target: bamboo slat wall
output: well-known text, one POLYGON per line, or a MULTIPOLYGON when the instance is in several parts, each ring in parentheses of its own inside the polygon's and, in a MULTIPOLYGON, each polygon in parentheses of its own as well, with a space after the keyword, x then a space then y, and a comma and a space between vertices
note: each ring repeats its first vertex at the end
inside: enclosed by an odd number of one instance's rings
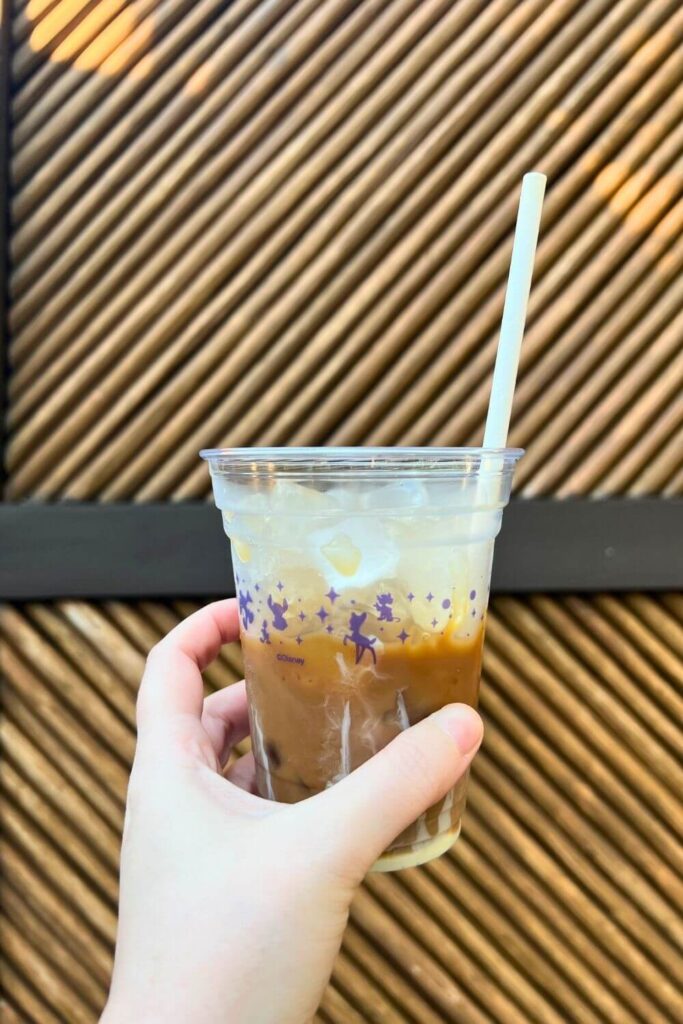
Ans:
MULTIPOLYGON (((679 0, 222 0, 12 0, 10 367, 6 497, 138 501, 208 496, 208 478, 195 453, 204 444, 466 444, 480 441, 521 174, 535 166, 550 176, 511 439, 528 449, 516 481, 522 495, 683 493, 683 12, 679 0)), ((490 620, 483 691, 487 746, 477 762, 464 834, 452 854, 422 869, 370 879, 360 893, 319 1021, 478 1024, 672 1024, 681 1020, 683 603, 680 595, 497 599, 490 620)), ((114 930, 119 832, 133 733, 134 696, 146 650, 186 611, 185 605, 64 603, 1 608, 2 712, 2 1022, 95 1022, 106 991, 114 930)), ((239 675, 239 653, 228 648, 206 684, 224 686, 239 675)))
POLYGON ((13 26, 11 364, 8 465, 10 496, 143 500, 207 495, 207 475, 195 456, 201 446, 222 443, 470 443, 480 440, 521 174, 536 165, 550 180, 511 440, 530 449, 517 478, 523 494, 682 492, 683 464, 683 238, 683 11, 679 0, 194 0, 15 0, 13 26))
MULTIPOLYGON (((683 747, 683 599, 633 595, 628 597, 497 599, 490 619, 482 695, 487 731, 484 750, 476 763, 463 836, 451 854, 424 868, 369 879, 355 902, 352 920, 318 1019, 328 1022, 559 1024, 673 1024, 683 1016, 683 935, 683 785, 677 756, 683 747)), ((6 872, 1 900, 5 998, 11 1020, 93 1024, 106 994, 115 921, 117 856, 128 765, 133 751, 134 698, 146 650, 187 611, 188 606, 67 603, 5 607, 0 617, 4 675, 2 857, 6 872)), ((239 675, 239 651, 230 647, 207 676, 208 688, 226 685, 239 675)))

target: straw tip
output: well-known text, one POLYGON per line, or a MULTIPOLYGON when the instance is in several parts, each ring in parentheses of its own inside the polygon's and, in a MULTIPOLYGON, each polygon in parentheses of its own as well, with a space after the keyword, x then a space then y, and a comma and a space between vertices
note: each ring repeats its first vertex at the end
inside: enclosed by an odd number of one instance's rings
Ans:
POLYGON ((545 185, 547 182, 547 176, 542 172, 535 170, 527 172, 523 175, 523 181, 528 181, 537 183, 545 185))

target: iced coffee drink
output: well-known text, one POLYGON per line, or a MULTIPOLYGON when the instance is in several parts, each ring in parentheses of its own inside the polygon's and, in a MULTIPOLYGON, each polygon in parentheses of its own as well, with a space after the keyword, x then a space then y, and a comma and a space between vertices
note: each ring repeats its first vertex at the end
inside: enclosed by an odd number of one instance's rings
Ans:
MULTIPOLYGON (((270 799, 292 803, 324 790, 364 762, 400 732, 451 701, 476 705, 493 548, 519 450, 483 451, 475 449, 281 449, 202 452, 209 461, 216 500, 231 544, 259 792, 270 799)), ((385 871, 421 863, 445 851, 457 837, 464 805, 465 779, 398 837, 375 867, 385 871)))

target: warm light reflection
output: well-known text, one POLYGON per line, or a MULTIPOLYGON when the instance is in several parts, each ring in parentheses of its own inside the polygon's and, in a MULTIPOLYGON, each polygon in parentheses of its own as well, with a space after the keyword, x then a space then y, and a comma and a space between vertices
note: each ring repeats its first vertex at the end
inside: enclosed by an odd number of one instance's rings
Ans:
MULTIPOLYGON (((101 74, 114 76, 125 72, 130 78, 141 78, 150 74, 154 60, 147 51, 153 38, 154 18, 139 22, 135 10, 128 4, 120 11, 120 0, 103 0, 55 46, 51 45, 54 39, 74 22, 83 6, 82 0, 66 0, 39 21, 30 36, 30 44, 35 51, 49 50, 50 61, 67 63, 81 71, 96 71, 101 74)), ((37 18, 46 5, 45 0, 29 0, 28 11, 29 17, 37 18)))
POLYGON ((46 49, 63 31, 69 32, 63 44, 71 49, 79 42, 82 47, 85 40, 92 37, 95 25, 102 24, 105 11, 110 19, 119 8, 120 4, 115 7, 111 0, 107 0, 102 4, 98 4, 77 24, 77 19, 85 6, 85 0, 65 0, 41 18, 30 18, 36 23, 30 37, 31 46, 36 50, 46 49), (86 34, 86 26, 90 26, 90 32, 86 34))
POLYGON ((571 120, 569 112, 561 107, 557 107, 549 112, 545 119, 546 124, 549 129, 561 129, 567 127, 571 120))
POLYGON ((673 174, 657 175, 654 169, 645 165, 635 170, 629 165, 616 161, 606 165, 594 179, 593 186, 610 210, 615 213, 627 228, 638 234, 666 234, 667 218, 660 219, 653 211, 669 204, 680 193, 681 183, 680 176, 673 174), (643 198, 652 189, 649 202, 643 198))
POLYGON ((211 84, 213 76, 213 61, 208 60, 201 65, 197 69, 190 77, 184 85, 184 92, 190 96, 197 97, 204 95, 211 84))
POLYGON ((27 17, 33 21, 41 17, 46 10, 51 6, 53 0, 29 0, 26 10, 27 17))

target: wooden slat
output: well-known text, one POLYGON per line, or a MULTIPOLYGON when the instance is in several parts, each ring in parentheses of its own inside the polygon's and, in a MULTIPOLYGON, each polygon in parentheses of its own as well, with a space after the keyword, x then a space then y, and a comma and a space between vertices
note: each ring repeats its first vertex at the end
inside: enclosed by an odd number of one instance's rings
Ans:
MULTIPOLYGON (((577 639, 589 658, 594 657, 599 650, 600 673, 603 680, 616 680, 620 693, 635 706, 640 717, 651 723, 661 739, 668 743, 674 756, 683 742, 683 694, 663 680, 657 666, 641 654, 633 643, 630 630, 615 628, 596 605, 574 598, 567 602, 567 609, 584 623, 587 632, 572 631, 569 636, 575 644, 577 639), (610 655, 629 671, 633 683, 625 683, 620 677, 619 667, 610 655)), ((651 600, 635 597, 626 602, 638 616, 642 615, 654 634, 652 640, 663 639, 666 646, 672 645, 678 658, 683 654, 683 639, 679 623, 651 600), (666 629, 668 635, 662 636, 661 629, 666 629)), ((668 664, 674 671, 669 674, 669 681, 674 682, 678 664, 672 658, 668 664)), ((641 633, 649 638, 650 629, 641 633)))
MULTIPOLYGON (((85 803, 72 796, 63 783, 61 788, 66 791, 65 805, 49 802, 40 791, 40 784, 35 780, 49 765, 39 752, 30 746, 20 734, 6 723, 2 733, 2 741, 9 763, 5 766, 4 775, 5 794, 24 812, 31 815, 51 837, 54 842, 62 847, 68 857, 113 906, 116 900, 116 890, 103 867, 112 867, 111 861, 118 837, 102 831, 102 824, 86 817, 85 803), (79 824, 79 832, 64 827, 64 817, 75 819, 79 824), (91 851, 94 844, 97 852, 91 851), (106 850, 102 855, 103 844, 106 850)), ((116 870, 116 858, 112 870, 116 870)))
POLYGON ((64 899, 50 879, 43 876, 42 867, 32 864, 14 844, 4 841, 2 849, 3 864, 6 868, 8 881, 14 886, 34 912, 45 921, 46 926, 55 928, 65 946, 77 958, 88 965, 88 969, 104 990, 108 986, 111 964, 110 947, 87 928, 73 899, 64 899))
MULTIPOLYGON (((626 606, 650 628, 656 637, 679 656, 683 656, 683 629, 680 623, 669 611, 666 606, 651 602, 641 595, 629 595, 626 601, 626 606)), ((683 704, 680 709, 683 713, 683 704)), ((646 630, 643 635, 648 635, 646 630)))
POLYGON ((3 890, 3 910, 9 920, 32 948, 44 952, 74 993, 74 1003, 78 1006, 80 1002, 84 1004, 80 1019, 89 1022, 94 1014, 101 1006, 106 993, 105 989, 95 981, 88 969, 72 956, 64 946, 27 905, 15 890, 7 885, 3 890))
MULTIPOLYGON (((584 821, 580 845, 576 841, 575 827, 580 817, 568 801, 534 769, 523 764, 518 754, 492 724, 490 728, 492 756, 498 759, 502 768, 516 779, 525 796, 529 795, 542 812, 527 816, 535 824, 544 822, 546 813, 559 826, 549 842, 560 859, 565 860, 575 874, 610 910, 614 920, 638 942, 644 942, 652 961, 660 960, 661 980, 665 992, 672 994, 675 988, 667 987, 665 979, 671 976, 675 983, 680 971, 680 959, 674 955, 669 944, 660 940, 657 931, 647 919, 648 912, 658 925, 668 933, 676 947, 681 941, 679 912, 673 908, 625 862, 619 865, 617 875, 612 875, 616 845, 605 840, 584 821)), ((630 943, 623 939, 623 948, 631 951, 630 943)), ((633 963, 639 962, 639 954, 635 952, 633 963)))
POLYGON ((125 701, 125 693, 119 688, 106 687, 105 693, 98 692, 77 668, 41 634, 32 628, 28 618, 20 615, 13 610, 6 610, 2 627, 11 634, 11 642, 16 644, 21 654, 31 663, 39 666, 49 686, 57 688, 58 698, 77 716, 82 716, 82 722, 100 730, 102 736, 107 738, 109 750, 120 763, 126 763, 130 760, 134 746, 132 719, 129 705, 125 701), (127 721, 122 720, 118 712, 123 709, 127 721), (110 705, 110 700, 114 701, 116 708, 110 705))
POLYGON ((651 659, 657 670, 674 683, 681 683, 680 667, 674 652, 670 651, 668 644, 662 642, 660 638, 645 627, 626 606, 622 606, 606 595, 599 599, 599 606, 622 630, 628 630, 636 644, 647 657, 651 659))
POLYGON ((12 684, 5 700, 14 720, 45 749, 54 760, 65 760, 77 767, 76 778, 82 780, 82 791, 105 818, 114 825, 118 823, 126 786, 126 770, 117 758, 101 758, 98 745, 88 732, 87 724, 77 721, 68 705, 64 706, 59 696, 46 686, 42 678, 29 663, 18 655, 9 644, 6 633, 3 628, 2 660, 12 684))
MULTIPOLYGON (((621 1019, 627 1019, 630 1013, 638 1019, 662 1019, 662 1013, 642 991, 639 984, 633 981, 629 966, 623 962, 618 932, 609 927, 609 938, 603 930, 605 916, 584 897, 581 891, 566 873, 548 854, 542 839, 527 830, 524 824, 520 824, 515 815, 484 784, 474 788, 471 799, 477 802, 495 835, 503 828, 503 846, 504 862, 515 874, 515 861, 519 860, 526 868, 532 862, 534 876, 541 884, 541 904, 554 923, 558 915, 552 904, 555 900, 570 913, 571 926, 567 930, 566 940, 571 947, 581 951, 591 965, 599 971, 602 983, 620 1002, 621 1019), (549 900, 548 889, 552 895, 549 900)), ((524 888, 528 890, 528 880, 524 879, 524 888)))
MULTIPOLYGON (((47 1024, 62 1024, 63 1018, 49 1007, 50 995, 47 1000, 37 993, 26 981, 20 972, 16 970, 10 959, 14 947, 15 956, 20 959, 26 947, 17 938, 12 928, 0 917, 0 922, 5 928, 5 940, 7 955, 2 965, 3 990, 10 1002, 10 1013, 16 1013, 21 1024, 28 1024, 38 1020, 47 1024)), ((39 960, 34 967, 38 980, 42 978, 39 954, 29 953, 30 960, 39 960)))
POLYGON ((55 888, 63 900, 73 901, 90 936, 107 943, 113 942, 115 931, 115 913, 109 904, 85 881, 68 861, 63 851, 45 840, 41 832, 27 815, 6 800, 3 809, 4 828, 10 840, 17 848, 19 853, 36 865, 40 863, 41 871, 55 888))
MULTIPOLYGON (((315 120, 316 132, 308 126, 304 139, 295 141, 285 148, 279 158, 277 167, 267 164, 247 193, 245 188, 254 176, 253 161, 243 161, 236 176, 228 180, 227 195, 225 190, 214 200, 214 207, 200 213, 202 219, 201 224, 215 223, 210 233, 204 235, 202 243, 203 250, 208 254, 219 245, 224 245, 225 239, 232 232, 220 221, 216 222, 217 211, 228 209, 239 213, 240 226, 250 211, 255 212, 264 194, 268 195, 273 189, 276 182, 285 180, 299 159, 304 145, 309 151, 316 138, 324 138, 330 131, 330 115, 323 109, 315 120), (234 204, 239 196, 239 206, 234 204)), ((379 54, 364 75, 364 79, 376 82, 383 70, 392 65, 406 49, 410 40, 420 33, 420 20, 425 21, 434 20, 434 12, 430 10, 430 5, 425 5, 424 12, 410 19, 406 19, 401 32, 391 41, 391 45, 379 50, 379 54)), ((162 266, 175 254, 178 258, 178 264, 173 272, 181 279, 185 270, 195 275, 198 264, 204 261, 205 257, 194 251, 190 262, 188 248, 188 238, 192 237, 197 228, 190 224, 181 235, 175 232, 171 241, 173 251, 156 254, 162 257, 162 266)), ((126 337, 130 337, 130 329, 133 325, 124 321, 116 335, 110 335, 103 351, 93 352, 88 364, 101 363, 103 354, 106 360, 111 357, 112 348, 115 352, 126 337)), ((352 80, 351 84, 341 96, 349 94, 345 104, 339 101, 341 109, 337 115, 337 119, 353 109, 364 89, 367 85, 365 80, 352 80)), ((360 134, 364 126, 363 121, 357 116, 352 129, 348 128, 340 141, 333 140, 326 148, 330 152, 328 158, 339 152, 347 137, 352 140, 360 134)), ((230 169, 236 158, 243 154, 243 149, 238 146, 239 135, 230 147, 221 156, 222 163, 218 169, 218 173, 225 174, 230 169)), ((319 157, 311 169, 303 168, 303 173, 299 175, 300 182, 298 189, 302 192, 309 189, 311 182, 324 166, 323 159, 319 157)), ((136 292, 145 287, 151 272, 151 281, 158 272, 149 262, 142 275, 138 274, 131 283, 136 292)), ((246 243, 249 248, 253 248, 254 242, 265 237, 260 224, 248 224, 246 233, 247 237, 246 243)), ((149 359, 149 346, 150 342, 154 345, 154 349, 158 351, 158 337, 143 345, 142 352, 135 351, 130 354, 133 359, 133 365, 138 364, 141 355, 146 363, 149 359)), ((329 199, 340 186, 333 181, 324 186, 323 193, 318 199, 318 207, 329 199)), ((194 178, 191 184, 191 189, 185 200, 193 209, 196 205, 197 191, 203 186, 194 178)), ((228 254, 233 267, 239 266, 243 251, 233 243, 228 254)), ((413 64, 417 63, 418 70, 428 61, 432 51, 428 46, 426 54, 422 55, 423 46, 413 59, 413 64)), ((327 87, 333 95, 339 91, 339 75, 332 74, 332 80, 327 87)), ((388 103, 387 93, 389 88, 385 87, 378 103, 379 110, 385 109, 388 103)), ((273 146, 282 149, 282 138, 266 140, 267 151, 273 146)), ((123 373, 130 380, 129 358, 125 365, 120 363, 117 373, 123 373)), ((293 228, 296 233, 302 231, 301 224, 302 218, 297 211, 293 228)), ((178 335, 180 323, 176 316, 175 326, 166 339, 171 342, 171 337, 178 335)), ((403 78, 408 82, 415 77, 416 69, 408 65, 411 75, 403 71, 403 78)), ((306 126, 306 116, 310 117, 310 110, 296 108, 300 117, 304 118, 303 123, 306 126)), ((378 42, 372 33, 366 43, 368 51, 378 42)), ((337 171, 335 177, 342 180, 348 179, 352 171, 348 169, 344 175, 337 171)), ((215 279, 215 274, 209 265, 206 277, 215 279)), ((263 158, 257 153, 257 168, 263 166, 263 158)), ((356 164, 363 159, 363 153, 354 155, 356 164)), ((182 335, 172 348, 177 351, 182 339, 182 335)), ((293 96, 288 97, 289 104, 299 95, 296 91, 293 96)), ((171 354, 170 348, 162 362, 167 362, 171 354)), ((313 111, 320 105, 316 94, 313 111)), ((213 346, 207 357, 215 358, 213 346)), ((53 347, 59 339, 58 334, 51 343, 53 347)), ((222 297, 223 305, 229 298, 229 294, 222 297)), ((22 345, 21 338, 16 338, 16 345, 22 345)), ((107 295, 111 295, 111 284, 109 282, 107 295)), ((231 122, 226 128, 234 130, 234 126, 231 122)), ((283 200, 279 196, 279 205, 283 208, 283 200)), ((90 330, 97 326, 95 322, 91 322, 90 330)), ((239 123, 240 114, 239 110, 235 113, 239 123)), ((200 296, 197 292, 196 302, 200 302, 200 296)), ((214 289, 214 284, 208 284, 210 289, 214 289)), ((130 297, 125 301, 130 307, 130 297)), ((88 366, 82 368, 87 374, 88 366)), ((145 239, 145 244, 149 245, 149 239, 145 239)), ((243 282, 239 290, 244 291, 243 282)), ((74 378, 74 385, 78 386, 78 382, 74 378)), ((400 17, 393 11, 394 18, 400 17)), ((336 69, 332 63, 332 73, 336 69)), ((263 119, 265 112, 259 116, 263 119)), ((207 354, 203 354, 206 362, 207 354)), ((340 80, 344 81, 343 73, 340 80)), ((331 42, 336 41, 333 36, 331 42)))
MULTIPOLYGON (((487 974, 495 974, 512 1007, 512 1015, 519 1012, 551 1022, 561 1022, 563 1018, 547 997, 538 991, 516 964, 512 962, 505 951, 501 951, 492 943, 479 924, 453 904, 452 898, 438 887, 426 872, 409 872, 400 879, 394 895, 403 903, 401 885, 414 897, 420 907, 436 920, 448 937, 445 948, 454 949, 456 957, 460 947, 470 948, 479 963, 477 973, 473 973, 471 979, 473 994, 486 980, 487 974)), ((497 1012, 500 1017, 505 1017, 509 1011, 502 1008, 497 1012)))
POLYGON ((7 1024, 26 1024, 27 1018, 19 1013, 19 1011, 8 1001, 6 991, 3 991, 3 994, 0 998, 0 1009, 3 1021, 7 1024))
MULTIPOLYGON (((680 900, 680 885, 677 880, 680 860, 676 853, 676 844, 667 840, 666 832, 659 830, 648 813, 641 814, 630 789, 626 789, 586 744, 571 736, 560 741, 555 736, 556 712, 526 683, 534 677, 529 673, 515 686, 515 670, 496 649, 489 652, 490 678, 503 680, 508 701, 514 687, 520 690, 512 707, 506 709, 498 690, 492 687, 489 700, 519 737, 531 726, 534 730, 529 755, 539 760, 550 776, 560 778, 582 815, 612 835, 623 852, 655 879, 661 891, 667 891, 667 883, 671 884, 675 899, 680 900), (660 835, 665 837, 658 850, 656 841, 660 835), (614 804, 618 810, 612 811, 610 804, 614 804)), ((545 681, 553 677, 545 674, 545 681)))
MULTIPOLYGON (((576 702, 572 717, 591 737, 592 744, 603 744, 602 760, 612 765, 638 794, 644 805, 649 828, 653 836, 661 837, 662 846, 673 855, 677 846, 668 833, 657 828, 657 818, 678 831, 683 825, 679 811, 679 800, 669 791, 669 783, 677 781, 677 766, 671 773, 668 755, 652 742, 635 718, 607 691, 596 684, 595 674, 580 661, 572 657, 566 645, 566 632, 570 625, 561 603, 546 599, 541 603, 538 617, 533 609, 503 598, 497 602, 503 623, 509 616, 514 629, 529 633, 534 639, 534 661, 540 660, 562 675, 568 687, 573 688, 576 702), (647 767, 650 768, 650 756, 662 756, 657 775, 639 768, 639 759, 647 757, 647 767), (612 740, 615 733, 620 742, 612 740)), ((570 699, 563 689, 547 694, 558 706, 562 706, 571 714, 570 699)), ((513 647, 509 631, 507 642, 513 647)))
POLYGON ((492 1018, 465 996, 461 988, 408 931, 404 930, 388 911, 373 896, 369 889, 365 888, 357 894, 352 910, 352 919, 365 934, 369 934, 387 957, 406 972, 412 983, 422 995, 429 999, 442 1019, 475 1022, 487 1021, 492 1018))
MULTIPOLYGON (((28 140, 33 138, 36 144, 35 155, 39 152, 48 158, 50 151, 37 134, 55 113, 66 114, 66 106, 76 91, 79 95, 71 105, 85 109, 84 100, 95 93, 99 99, 105 96, 117 85, 117 74, 124 71, 136 78, 142 77, 151 46, 159 41, 187 11, 187 5, 176 3, 159 4, 151 0, 126 4, 118 0, 110 0, 105 3, 94 3, 91 15, 80 24, 78 34, 72 32, 62 46, 53 46, 46 38, 47 32, 43 22, 32 26, 30 20, 14 34, 16 55, 15 60, 35 57, 36 50, 48 50, 52 59, 39 62, 35 71, 19 91, 15 103, 15 146, 17 153, 28 140), (88 73, 99 67, 101 72, 94 81, 88 73)), ((72 127, 65 117, 65 127, 72 127)))
POLYGON ((324 1021, 328 1021, 332 1024, 343 1024, 347 1021, 351 1024, 363 1024, 367 1018, 363 1017, 335 987, 330 986, 324 995, 320 1010, 321 1017, 324 1021))
MULTIPOLYGON (((391 334, 384 334, 381 346, 370 346, 370 339, 366 336, 364 342, 360 340, 360 348, 353 357, 356 362, 366 349, 370 352, 368 357, 362 360, 362 364, 353 369, 353 373, 346 376, 343 382, 334 377, 337 381, 337 387, 333 390, 335 407, 344 399, 345 392, 349 394, 349 399, 355 407, 359 406, 365 409, 372 408, 366 403, 362 403, 362 395, 366 393, 369 367, 373 360, 376 365, 379 361, 385 368, 389 365, 392 349, 391 334), (349 392, 349 388, 354 380, 356 382, 354 392, 349 392)), ((314 417, 306 426, 306 433, 299 431, 293 437, 297 440, 308 440, 315 435, 314 431, 320 426, 319 417, 325 415, 329 417, 330 413, 336 414, 327 402, 318 414, 318 420, 314 417)), ((282 344, 278 341, 272 353, 269 353, 268 359, 260 362, 258 366, 258 373, 262 387, 265 372, 270 376, 273 357, 276 349, 282 349, 282 344)), ((325 357, 321 371, 315 374, 315 378, 327 375, 328 367, 332 370, 339 361, 338 355, 331 359, 329 343, 324 353, 325 357)), ((441 275, 440 286, 444 291, 450 290, 451 295, 455 284, 452 270, 445 266, 441 275)), ((246 421, 242 419, 239 424, 241 430, 250 425, 256 415, 262 414, 265 408, 251 401, 249 415, 246 421)), ((288 331, 288 346, 300 346, 301 325, 297 324, 288 331)), ((224 416, 222 410, 218 410, 207 422, 205 415, 203 419, 203 425, 192 435, 195 440, 200 430, 213 429, 212 423, 219 416, 224 416)), ((419 307, 415 310, 414 317, 424 317, 425 308, 428 308, 428 296, 423 293, 419 307)), ((158 472, 159 477, 168 480, 175 471, 173 465, 169 464, 162 467, 158 472)), ((349 313, 354 319, 354 323, 358 318, 358 296, 354 293, 352 302, 349 306, 349 313)), ((212 389, 220 386, 220 375, 227 372, 227 363, 221 368, 219 376, 208 381, 206 387, 212 389)), ((295 421, 290 418, 294 413, 289 411, 293 400, 296 406, 296 396, 288 392, 286 404, 288 412, 290 427, 294 426, 295 421)), ((285 377, 291 379, 292 375, 289 371, 286 363, 280 357, 280 365, 277 369, 286 369, 285 377)), ((232 388, 233 402, 238 395, 245 390, 239 382, 236 388, 232 388)), ((458 264, 461 273, 465 273, 469 262, 460 258, 458 264)), ((272 437, 273 423, 271 410, 267 420, 261 421, 268 424, 268 430, 272 437)), ((272 387, 277 388, 277 395, 283 394, 279 391, 281 387, 279 373, 272 387)), ((205 479, 195 472, 192 478, 198 482, 201 478, 201 487, 205 488, 205 479)), ((254 385, 256 381, 255 374, 257 368, 253 368, 249 375, 254 385)), ((382 290, 379 280, 373 294, 377 295, 382 290)), ((462 151, 459 147, 455 152, 461 162, 463 157, 462 151)), ((176 433, 175 437, 177 441, 177 432, 179 425, 176 419, 172 428, 176 433)), ((426 243, 421 237, 416 243, 422 249, 426 243)), ((149 484, 141 493, 146 494, 153 493, 149 484)), ((481 173, 475 177, 470 176, 470 181, 477 181, 477 185, 481 177, 481 173)), ((371 297, 373 293, 372 289, 366 287, 365 294, 371 297)), ((191 414, 191 410, 185 407, 182 415, 187 416, 191 414)), ((507 256, 501 253, 500 265, 502 270, 504 260, 507 256)), ((405 372, 402 371, 399 379, 405 384, 405 372)), ((336 436, 335 440, 353 439, 345 435, 344 439, 336 436)), ((472 139, 473 155, 476 140, 472 139)), ((196 402, 200 400, 198 395, 192 399, 196 402)), ((361 333, 359 337, 363 339, 362 324, 361 322, 361 333)), ((459 302, 463 312, 466 306, 459 302)), ((443 169, 439 169, 443 181, 443 169)), ((210 395, 206 392, 205 396, 208 400, 210 395)), ((415 352, 415 344, 410 349, 415 352)), ((301 384, 301 374, 297 379, 301 384)), ((471 216, 476 215, 473 210, 471 216)), ((149 463, 146 470, 149 472, 149 463)), ((481 256, 476 256, 479 261, 481 256)), ((451 173, 456 172, 453 168, 451 173)), ((352 357, 347 354, 348 359, 352 357)), ((400 293, 403 294, 403 288, 400 293)), ((328 378, 328 387, 330 382, 328 378)))
MULTIPOLYGON (((482 846, 473 845, 483 838, 473 813, 469 821, 469 831, 455 851, 455 857, 467 873, 468 885, 462 885, 461 876, 450 858, 429 866, 426 871, 436 876, 442 886, 466 914, 471 907, 473 918, 500 948, 505 950, 560 1007, 573 1007, 575 1014, 588 1021, 592 1019, 623 1021, 629 1018, 629 1011, 617 1002, 594 972, 595 965, 588 965, 565 944, 558 943, 557 934, 562 932, 560 911, 541 894, 540 906, 530 901, 528 892, 521 894, 514 887, 515 874, 509 853, 496 846, 494 836, 484 833, 482 846), (527 922, 528 945, 514 922, 522 915, 527 922), (551 909, 552 923, 542 916, 551 909), (487 900, 491 901, 491 911, 487 906, 487 900)), ((570 924, 571 935, 576 936, 576 929, 570 924)))
POLYGON ((639 441, 629 450, 624 452, 604 479, 603 486, 606 493, 627 492, 634 496, 656 493, 678 493, 676 486, 668 492, 667 483, 681 466, 683 457, 680 442, 680 433, 683 426, 683 396, 678 394, 669 405, 660 410, 653 418, 639 441))
MULTIPOLYGON (((351 1019, 360 1021, 389 1022, 394 1021, 398 1024, 406 1024, 408 1019, 398 1008, 387 1001, 385 996, 376 985, 345 953, 340 953, 335 966, 334 986, 344 996, 353 1013, 351 1017, 341 1016, 341 1020, 351 1019)), ((323 1008, 328 1004, 324 1000, 323 1008)))
MULTIPOLYGON (((675 831, 683 826, 683 774, 680 767, 683 666, 683 602, 678 595, 495 599, 489 620, 482 703, 487 729, 484 748, 475 765, 463 837, 446 858, 397 876, 371 876, 354 902, 348 935, 318 1017, 322 1021, 527 1023, 575 1020, 616 1024, 672 1024, 682 1013, 680 947, 683 942, 683 855, 675 831)), ((92 605, 71 601, 51 606, 5 606, 0 615, 4 675, 2 735, 5 755, 2 772, 3 951, 8 1005, 28 1019, 95 1021, 106 991, 111 960, 125 766, 108 738, 114 705, 130 721, 145 652, 194 607, 190 602, 92 605), (54 682, 77 683, 79 702, 54 698, 54 682), (83 707, 103 709, 83 717, 83 707)), ((207 682, 209 689, 234 682, 240 671, 239 652, 228 647, 207 682)))
MULTIPOLYGON (((429 388, 430 403, 423 413, 424 425, 412 430, 413 438, 429 436, 447 418, 452 432, 473 428, 485 405, 485 388, 477 394, 478 412, 463 401, 475 386, 488 378, 499 311, 501 288, 490 299, 484 290, 487 283, 478 267, 476 250, 483 240, 465 235, 467 260, 462 270, 462 256, 458 261, 458 280, 466 285, 454 296, 454 270, 445 264, 441 277, 441 294, 450 301, 410 347, 397 338, 400 361, 388 359, 386 340, 374 355, 375 361, 387 358, 387 367, 379 388, 382 409, 403 373, 415 378, 416 370, 423 373, 399 407, 390 411, 400 418, 387 437, 397 436, 395 428, 413 424, 421 405, 414 406, 416 386, 429 388), (470 364, 463 362, 470 350, 486 342, 488 348, 479 350, 470 364), (444 345, 449 330, 452 339, 457 329, 457 340, 444 345), (471 417, 460 425, 453 416, 471 417), (475 279, 467 281, 468 270, 475 279)), ((544 228, 538 257, 530 320, 551 294, 557 304, 557 273, 545 277, 544 269, 567 266, 567 258, 559 262, 576 236, 577 227, 587 228, 602 207, 599 195, 590 187, 597 170, 630 139, 626 127, 634 123, 626 119, 610 122, 617 109, 621 115, 624 99, 634 87, 635 67, 628 64, 622 70, 616 65, 611 82, 606 77, 604 90, 595 95, 595 69, 591 69, 578 82, 571 100, 567 134, 558 132, 557 143, 543 156, 543 165, 552 176, 553 166, 563 167, 572 145, 580 145, 595 136, 597 124, 605 129, 584 157, 571 166, 548 196, 544 211, 544 228)), ((661 90, 674 65, 671 61, 661 77, 659 67, 651 80, 644 82, 628 109, 637 125, 661 90)), ((373 409, 365 403, 344 430, 366 429, 373 424, 373 409)), ((419 307, 404 314, 406 333, 422 326, 419 307)), ((487 268, 498 277, 508 261, 507 248, 487 268)), ((523 352, 523 367, 529 365, 536 352, 530 331, 523 352)), ((472 191, 491 168, 480 159, 481 168, 470 173, 472 191)), ((639 150, 638 160, 647 149, 644 139, 636 136, 633 146, 639 150)), ((610 186, 616 191, 626 175, 611 175, 610 186)), ((555 313, 555 344, 563 340, 559 330, 563 325, 555 313)), ((578 286, 588 283, 574 265, 578 286)), ((667 44, 666 32, 659 35, 664 48, 667 44)), ((578 234, 578 244, 584 243, 584 233, 578 234)), ((642 73, 648 63, 637 62, 642 73)), ((482 215, 476 206, 472 214, 482 215)), ((547 337, 539 346, 547 346, 547 337)), ((519 390, 526 380, 523 374, 519 390)))
POLYGON ((399 1008, 408 1020, 415 1020, 430 1024, 437 1024, 442 1019, 428 1003, 411 981, 384 956, 379 948, 352 921, 347 927, 344 938, 344 951, 358 966, 382 988, 385 1008, 392 1012, 399 1008))
POLYGON ((511 439, 529 448, 516 485, 527 494, 681 492, 683 468, 679 362, 683 95, 678 71, 683 50, 683 16, 676 0, 563 2, 350 0, 202 3, 94 0, 81 4, 16 5, 14 22, 13 159, 9 495, 150 499, 207 495, 208 478, 195 453, 205 443, 469 443, 481 437, 520 175, 534 164, 550 177, 511 439))

